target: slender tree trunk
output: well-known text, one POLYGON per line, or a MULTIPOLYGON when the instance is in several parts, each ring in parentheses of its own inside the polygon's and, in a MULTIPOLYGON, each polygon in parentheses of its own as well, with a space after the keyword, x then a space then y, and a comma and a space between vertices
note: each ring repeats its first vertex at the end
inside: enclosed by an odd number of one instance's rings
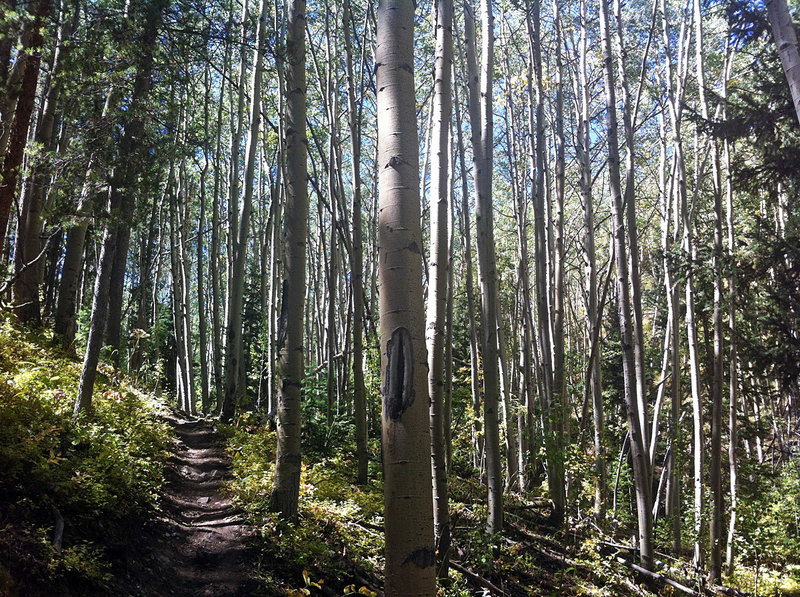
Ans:
POLYGON ((444 405, 444 361, 445 319, 447 310, 449 250, 448 226, 450 197, 449 192, 449 174, 450 124, 452 115, 453 21, 452 0, 435 0, 436 42, 432 109, 431 158, 430 260, 428 271, 428 299, 426 323, 426 340, 428 355, 428 390, 430 397, 430 422, 435 534, 437 555, 440 563, 438 577, 447 578, 450 541, 449 506, 445 457, 443 415, 444 405))
POLYGON ((228 325, 226 347, 227 351, 225 381, 225 392, 220 415, 221 419, 227 421, 231 420, 246 391, 242 379, 244 371, 243 355, 242 316, 244 297, 244 278, 254 187, 255 169, 261 121, 261 92, 263 72, 263 56, 266 46, 266 22, 268 7, 266 0, 262 0, 258 18, 257 43, 254 52, 254 64, 251 85, 250 117, 245 156, 244 188, 234 246, 227 318, 228 325))
MULTIPOLYGON (((598 338, 602 324, 598 314, 597 293, 597 272, 595 242, 595 222, 592 192, 591 141, 590 93, 587 72, 588 34, 588 18, 586 0, 581 0, 579 7, 580 11, 580 20, 578 70, 579 108, 578 139, 577 147, 580 176, 580 190, 584 213, 583 247, 585 266, 584 266, 587 301, 586 317, 593 345, 594 338, 598 338)), ((584 401, 591 399, 593 424, 594 461, 597 487, 595 494, 595 511, 600 522, 604 521, 607 504, 607 475, 605 461, 604 426, 604 415, 602 391, 600 380, 600 365, 599 350, 593 360, 590 355, 584 393, 584 401)))
MULTIPOLYGON (((481 296, 481 350, 483 357, 485 450, 488 492, 487 533, 492 534, 501 532, 503 524, 501 455, 499 443, 499 413, 500 382, 498 365, 497 312, 497 280, 492 203, 493 138, 492 78, 493 72, 494 22, 490 0, 481 0, 482 27, 481 62, 480 78, 469 76, 470 98, 469 104, 472 136, 476 198, 476 219, 479 275, 481 296)), ((474 40, 474 24, 467 24, 467 53, 469 73, 477 73, 474 40)), ((475 21, 468 0, 464 5, 467 23, 475 21)))
POLYGON ((65 43, 71 34, 73 22, 65 7, 61 12, 61 20, 51 67, 50 82, 39 119, 35 139, 43 155, 35 159, 26 188, 22 211, 22 219, 18 226, 19 231, 15 256, 15 268, 18 276, 13 289, 15 312, 20 322, 39 325, 41 321, 41 313, 39 295, 39 286, 43 269, 41 262, 34 264, 42 249, 41 237, 43 228, 42 214, 51 169, 49 165, 55 137, 53 133, 57 108, 63 83, 63 73, 64 64, 70 45, 65 43))
MULTIPOLYGON (((204 414, 208 414, 211 410, 208 361, 206 357, 208 346, 208 329, 206 311, 205 261, 205 251, 207 187, 206 181, 210 163, 210 154, 207 136, 204 140, 203 155, 203 163, 200 175, 200 186, 198 227, 196 247, 197 257, 196 271, 197 275, 198 328, 199 334, 200 358, 201 409, 204 414)), ((204 72, 204 86, 206 90, 203 111, 204 130, 209 130, 210 79, 209 67, 207 66, 204 72)))
MULTIPOLYGON (((464 281, 467 299, 467 313, 469 329, 470 355, 470 373, 472 418, 471 416, 473 466, 477 466, 482 452, 482 428, 478 414, 481 401, 481 388, 479 378, 479 356, 477 327, 475 320, 476 307, 475 306, 470 215, 468 184, 460 105, 458 101, 458 86, 454 84, 453 88, 456 120, 457 146, 461 183, 461 204, 459 222, 460 231, 462 239, 465 272, 464 281)), ((467 39, 466 46, 470 49, 470 43, 467 39)), ((474 40, 474 25, 471 31, 474 40)), ((474 41, 473 40, 472 45, 474 57, 474 41)), ((467 28, 466 35, 471 33, 467 28)))
MULTIPOLYGON (((346 59, 346 71, 348 90, 348 114, 351 144, 352 198, 352 217, 351 280, 353 303, 353 359, 352 363, 354 387, 353 394, 356 439, 357 465, 357 483, 363 484, 367 483, 369 462, 366 391, 363 368, 364 352, 363 344, 364 324, 363 244, 363 238, 361 184, 361 134, 360 111, 356 89, 353 65, 351 30, 353 23, 350 7, 350 0, 344 0, 343 25, 346 59)), ((363 87, 359 84, 359 93, 363 87)))
MULTIPOLYGON (((138 174, 138 168, 129 164, 124 167, 120 160, 113 173, 109 189, 110 217, 104 234, 101 254, 95 282, 90 329, 75 407, 75 415, 90 408, 97 366, 108 316, 109 287, 120 229, 130 226, 123 216, 133 211, 129 206, 134 199, 133 184, 138 174)), ((139 62, 127 111, 129 118, 119 143, 119 155, 128 160, 139 157, 141 136, 144 125, 144 116, 141 112, 141 105, 145 100, 150 88, 156 39, 167 0, 151 0, 143 10, 144 27, 141 42, 143 50, 139 62)))
POLYGON ((561 404, 554 388, 553 363, 554 348, 552 323, 549 296, 548 256, 550 252, 548 246, 547 224, 550 220, 546 211, 546 152, 543 76, 541 52, 541 20, 539 3, 533 3, 526 20, 528 30, 530 63, 535 79, 529 86, 529 99, 531 104, 530 137, 531 148, 530 155, 535 164, 535 178, 533 202, 534 215, 536 284, 536 307, 538 319, 541 356, 542 404, 542 417, 549 490, 553 504, 551 520, 559 526, 563 523, 566 507, 566 495, 565 491, 562 416, 561 404))
POLYGON ((278 334, 279 359, 278 372, 280 379, 277 420, 277 447, 275 477, 270 503, 271 510, 279 512, 286 519, 296 518, 298 508, 301 459, 300 433, 301 429, 301 386, 304 376, 303 336, 304 302, 306 287, 306 249, 308 230, 308 191, 306 117, 306 57, 305 44, 306 0, 291 0, 288 13, 286 81, 285 85, 287 106, 285 133, 286 183, 286 216, 284 237, 286 264, 278 334))
MULTIPOLYGON (((738 359, 736 339, 737 281, 735 268, 731 267, 728 276, 728 322, 729 344, 728 348, 729 384, 728 452, 730 493, 730 515, 727 539, 726 564, 728 576, 733 575, 735 564, 735 536, 738 513, 738 463, 736 451, 738 442, 738 359)), ((731 155, 729 142, 726 138, 723 142, 723 156, 725 167, 726 212, 727 218, 727 257, 733 263, 736 249, 735 238, 733 204, 733 193, 731 177, 731 155)), ((723 121, 727 116, 728 85, 732 61, 732 55, 729 60, 726 75, 723 82, 723 121)))
POLYGON ((606 100, 608 151, 608 168, 611 187, 611 200, 617 283, 617 300, 623 360, 624 397, 629 431, 636 497, 640 557, 643 567, 651 569, 653 565, 652 524, 652 501, 650 495, 650 478, 645 441, 642 433, 636 393, 636 383, 630 298, 629 278, 624 215, 622 201, 622 188, 620 176, 616 95, 609 27, 608 0, 600 0, 600 19, 606 100))
POLYGON ((386 561, 385 568, 385 594, 389 597, 435 596, 435 556, 432 514, 429 409, 424 338, 424 316, 422 281, 418 141, 416 127, 413 70, 414 3, 409 0, 381 0, 377 13, 376 79, 377 87, 379 206, 378 238, 380 278, 380 310, 383 411, 383 427, 386 561))

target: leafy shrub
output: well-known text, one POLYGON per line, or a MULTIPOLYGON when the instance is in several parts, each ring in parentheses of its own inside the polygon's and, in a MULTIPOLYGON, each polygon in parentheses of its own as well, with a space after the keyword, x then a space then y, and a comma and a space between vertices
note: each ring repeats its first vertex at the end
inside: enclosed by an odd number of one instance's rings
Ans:
POLYGON ((80 373, 80 364, 52 347, 52 340, 46 334, 18 329, 9 318, 0 320, 0 465, 0 555, 8 577, 48 583, 52 586, 86 586, 86 593, 106 587, 110 577, 102 547, 125 537, 132 519, 155 507, 170 439, 168 428, 159 418, 157 403, 128 386, 109 370, 99 376, 93 401, 95 413, 72 420, 72 408, 80 373), (56 519, 63 519, 63 548, 59 551, 51 545, 56 519))

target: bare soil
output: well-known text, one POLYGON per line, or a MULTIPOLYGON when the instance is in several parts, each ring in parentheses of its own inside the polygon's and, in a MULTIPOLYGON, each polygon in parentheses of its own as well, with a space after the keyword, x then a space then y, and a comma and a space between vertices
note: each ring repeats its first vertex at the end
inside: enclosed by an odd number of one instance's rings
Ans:
POLYGON ((176 433, 175 450, 165 473, 166 482, 161 498, 161 511, 158 519, 144 529, 136 550, 143 552, 134 564, 129 556, 128 578, 137 580, 134 594, 185 597, 241 597, 264 594, 267 590, 254 577, 257 555, 250 542, 255 535, 254 529, 246 523, 223 490, 223 484, 230 477, 229 460, 222 447, 223 441, 211 422, 174 413, 165 418, 176 433))

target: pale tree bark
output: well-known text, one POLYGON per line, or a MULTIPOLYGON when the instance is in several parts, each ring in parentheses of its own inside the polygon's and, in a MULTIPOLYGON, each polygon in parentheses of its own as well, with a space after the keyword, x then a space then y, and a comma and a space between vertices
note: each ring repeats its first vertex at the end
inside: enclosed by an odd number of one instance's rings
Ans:
POLYGON ((686 173, 682 133, 682 114, 688 69, 688 55, 691 38, 685 15, 681 22, 677 48, 677 62, 674 74, 671 35, 665 1, 660 0, 659 4, 662 21, 661 35, 665 58, 665 83, 667 91, 667 105, 671 128, 672 155, 666 201, 666 206, 671 212, 671 229, 664 232, 668 258, 665 264, 665 289, 669 296, 669 305, 672 312, 670 333, 672 348, 670 368, 671 374, 670 444, 671 450, 670 473, 667 493, 673 553, 681 553, 681 491, 682 439, 679 428, 682 406, 680 341, 681 337, 681 317, 680 313, 681 279, 678 261, 680 257, 685 222, 684 211, 687 193, 686 173))
POLYGON ((389 597, 435 596, 435 556, 432 511, 429 411, 422 283, 418 140, 416 126, 413 60, 414 4, 411 0, 381 0, 377 13, 376 75, 378 132, 378 179, 379 189, 378 234, 380 285, 380 338, 383 408, 383 429, 386 563, 385 568, 385 594, 389 597))
MULTIPOLYGON (((631 311, 633 318, 633 333, 636 388, 636 397, 644 447, 649 451, 649 430, 647 422, 648 414, 647 400, 646 367, 644 349, 643 316, 641 294, 641 281, 638 242, 638 228, 636 214, 634 161, 635 145, 634 131, 635 111, 634 100, 631 96, 627 75, 627 54, 623 37, 623 25, 620 0, 614 0, 615 18, 615 50, 618 64, 617 77, 622 96, 621 105, 625 146, 625 177, 623 191, 623 207, 625 211, 631 298, 631 311)), ((649 38, 644 55, 649 49, 649 38)))
POLYGON ((277 416, 277 447, 275 477, 270 500, 270 509, 279 512, 284 519, 291 519, 297 517, 301 463, 301 387, 304 375, 303 332, 306 284, 306 249, 308 230, 308 192, 306 114, 306 5, 305 0, 293 0, 289 5, 286 45, 287 51, 285 70, 286 116, 284 147, 286 163, 286 193, 284 242, 286 257, 278 335, 279 360, 278 365, 279 386, 277 416))
MULTIPOLYGON (((352 243, 350 258, 353 311, 352 341, 353 345, 353 405, 355 424, 357 463, 357 483, 362 484, 367 483, 369 454, 368 449, 367 409, 366 392, 363 367, 364 353, 363 343, 364 331, 363 239, 361 181, 361 110, 356 90, 354 71, 351 29, 353 22, 350 7, 351 0, 345 0, 343 6, 343 23, 348 93, 348 114, 351 146, 352 204, 352 243)), ((364 86, 358 85, 359 95, 364 86)))
MULTIPOLYGON (((207 195, 207 177, 210 166, 210 153, 208 136, 203 139, 203 162, 200 174, 199 210, 196 249, 196 267, 197 277, 196 281, 198 310, 198 321, 200 365, 201 406, 203 414, 208 414, 211 409, 208 358, 208 329, 206 305, 205 256, 206 213, 207 195)), ((210 68, 207 64, 204 73, 205 96, 203 106, 203 116, 204 130, 209 131, 210 79, 210 68)))
MULTIPOLYGON (((470 95, 469 109, 471 122, 476 198, 476 219, 479 281, 481 296, 481 351, 483 356, 485 453, 488 493, 487 533, 492 534, 502 531, 503 521, 501 456, 499 436, 499 413, 500 383, 498 362, 497 313, 497 272, 495 252, 492 188, 493 156, 493 88, 494 19, 490 0, 481 0, 481 22, 483 34, 481 48, 481 67, 479 80, 469 77, 470 95)), ((468 72, 476 72, 477 68, 470 64, 470 54, 475 60, 475 52, 470 50, 469 39, 474 44, 475 35, 467 34, 468 72)), ((468 0, 464 5, 466 21, 474 20, 468 0)))
POLYGON ((548 246, 547 224, 550 220, 547 213, 547 186, 546 161, 547 151, 545 129, 543 70, 541 54, 541 22, 540 5, 534 2, 525 16, 529 40, 529 78, 533 70, 534 81, 529 80, 530 124, 530 158, 535 176, 533 196, 535 244, 535 284, 536 310, 538 318, 540 355, 542 419, 549 490, 553 505, 551 519, 557 525, 562 525, 566 507, 562 413, 560 398, 554 386, 554 368, 553 320, 549 298, 549 278, 548 257, 551 253, 548 246))
MULTIPOLYGON (((554 136, 554 196, 556 212, 554 226, 554 253, 552 257, 553 296, 552 313, 553 339, 553 398, 554 406, 558 411, 557 418, 559 429, 555 432, 561 436, 560 449, 569 441, 569 398, 566 391, 564 322, 564 269, 565 261, 564 228, 565 170, 564 104, 563 83, 563 65, 561 49, 561 28, 559 6, 559 0, 553 0, 554 38, 556 65, 554 76, 555 93, 554 136)), ((567 483, 561 464, 562 483, 567 483)), ((566 495, 564 495, 564 506, 566 509, 566 495)))
POLYGON ((787 0, 767 0, 766 4, 768 16, 783 68, 791 93, 799 124, 800 122, 800 53, 798 49, 798 42, 797 33, 788 8, 787 0))
MULTIPOLYGON (((738 441, 738 359, 736 337, 737 284, 736 269, 731 266, 728 276, 728 320, 727 324, 729 337, 728 353, 729 397, 728 438, 728 453, 730 493, 730 514, 727 539, 726 558, 727 575, 733 575, 735 564, 735 536, 738 513, 738 462, 736 453, 738 441)), ((733 205, 733 192, 731 176, 731 158, 730 143, 726 138, 723 142, 723 159, 725 166, 725 184, 727 227, 727 258, 733 264, 736 250, 733 205)), ((733 61, 731 52, 728 61, 722 88, 723 111, 722 116, 724 122, 727 117, 727 107, 728 89, 733 61)))
POLYGON ((607 505, 607 476, 605 460, 605 445, 603 439, 605 423, 601 382, 599 351, 593 347, 598 340, 602 323, 598 314, 598 292, 595 241, 595 221, 592 191, 593 182, 591 160, 591 110, 587 65, 588 43, 588 18, 586 0, 581 0, 579 5, 580 19, 577 90, 575 95, 578 99, 577 155, 579 167, 581 200, 583 204, 583 242, 585 289, 587 299, 586 318, 592 340, 594 355, 590 354, 584 390, 584 402, 591 400, 593 425, 594 465, 596 477, 595 512, 599 521, 604 521, 607 505))
MULTIPOLYGON (((170 267, 172 307, 176 348, 175 375, 178 407, 185 413, 192 415, 196 412, 193 374, 192 369, 191 326, 189 304, 189 282, 187 262, 186 240, 189 200, 189 190, 185 163, 183 161, 177 169, 171 166, 168 184, 171 190, 169 197, 170 225, 170 267)), ((186 126, 185 118, 180 126, 182 130, 186 126)))
POLYGON ((435 32, 436 40, 432 113, 431 154, 430 260, 428 270, 428 300, 426 322, 426 342, 428 353, 428 389, 430 397, 430 422, 435 534, 440 577, 446 578, 448 570, 448 554, 450 546, 449 506, 445 460, 443 415, 444 405, 444 348, 449 272, 449 209, 450 205, 449 178, 450 121, 452 116, 453 10, 452 0, 435 0, 435 32))
MULTIPOLYGON (((479 466, 483 445, 481 436, 482 428, 478 414, 481 401, 481 390, 479 378, 479 354, 477 330, 475 319, 476 310, 475 306, 471 234, 470 225, 470 210, 464 139, 463 140, 461 111, 458 99, 458 85, 453 86, 456 119, 457 149, 461 178, 461 202, 459 218, 460 234, 462 238, 464 268, 465 272, 464 281, 467 299, 467 313, 469 329, 470 355, 470 371, 472 418, 472 458, 473 466, 479 466)), ((465 27, 466 47, 474 55, 474 42, 470 45, 469 38, 470 32, 474 41, 474 20, 466 19, 465 27)), ((477 76, 476 63, 473 58, 471 63, 475 68, 473 73, 477 76)))
POLYGON ((652 507, 647 449, 642 432, 636 390, 635 362, 633 352, 633 341, 628 264, 620 171, 616 95, 609 26, 608 0, 600 0, 600 24, 605 86, 608 152, 608 168, 611 193, 612 220, 616 270, 618 315, 622 348, 625 410, 628 424, 638 519, 638 532, 640 559, 643 567, 650 569, 653 565, 652 524, 652 507))
POLYGON ((261 122, 261 93, 263 73, 263 56, 265 51, 267 32, 266 21, 268 10, 267 0, 262 0, 258 18, 257 41, 254 51, 254 64, 251 85, 250 118, 245 153, 244 187, 233 250, 233 260, 227 306, 227 353, 225 377, 225 392, 219 418, 230 421, 246 390, 242 381, 244 370, 243 356, 242 319, 244 292, 244 276, 254 189, 255 169, 261 122))
MULTIPOLYGON (((709 485, 712 503, 709 530, 710 553, 709 572, 709 580, 716 583, 720 580, 722 572, 722 492, 721 471, 722 441, 721 437, 722 417, 723 353, 722 327, 723 329, 721 260, 722 256, 722 202, 719 155, 718 146, 715 139, 704 139, 704 146, 711 144, 713 179, 713 207, 714 211, 713 224, 714 232, 712 265, 714 294, 713 319, 713 349, 711 389, 711 464, 709 472, 709 485)), ((704 120, 709 121, 709 112, 706 94, 703 18, 700 0, 694 0, 695 62, 701 115, 704 120)))

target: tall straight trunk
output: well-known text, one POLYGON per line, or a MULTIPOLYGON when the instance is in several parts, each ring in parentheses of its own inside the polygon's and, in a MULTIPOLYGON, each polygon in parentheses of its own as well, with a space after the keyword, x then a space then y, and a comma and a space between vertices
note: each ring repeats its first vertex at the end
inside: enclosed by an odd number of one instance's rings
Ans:
MULTIPOLYGON (((185 240, 186 234, 188 202, 188 184, 185 165, 183 162, 179 167, 177 173, 171 167, 170 178, 175 180, 170 199, 170 266, 173 316, 176 347, 176 385, 179 408, 184 412, 191 415, 195 414, 194 385, 192 368, 191 327, 189 309, 189 294, 187 259, 185 240)), ((185 126, 185 121, 181 126, 185 126)))
POLYGON ((308 192, 306 114, 306 101, 305 0, 291 0, 288 14, 286 79, 285 84, 287 106, 285 131, 286 191, 284 246, 286 253, 278 337, 279 359, 278 366, 279 384, 277 420, 277 447, 275 477, 269 507, 287 519, 297 517, 301 463, 301 410, 301 386, 304 375, 303 330, 306 283, 306 249, 308 230, 308 192))
MULTIPOLYGON (((738 359, 736 339, 737 281, 735 268, 731 267, 728 276, 728 324, 729 343, 728 347, 729 387, 728 450, 730 494, 730 515, 727 539, 726 559, 727 575, 733 575, 735 565, 735 536, 738 513, 738 463, 736 450, 738 442, 738 359)), ((735 239, 733 204, 733 193, 731 177, 731 155, 729 142, 726 138, 723 142, 723 158, 725 166, 725 181, 727 228, 727 257, 733 263, 736 246, 735 239)), ((727 116, 728 84, 732 61, 731 56, 723 83, 722 91, 723 107, 723 121, 727 116)))
POLYGON ((647 449, 642 432, 637 397, 631 314, 630 294, 625 227, 625 216, 623 211, 619 153, 616 94, 609 27, 608 0, 600 0, 600 21, 606 102, 608 153, 608 168, 611 193, 613 235, 617 284, 617 300, 622 352, 625 408, 629 431, 631 455, 633 463, 634 481, 638 519, 638 533, 640 557, 643 567, 651 569, 653 565, 652 522, 652 507, 647 449))
POLYGON ((377 13, 376 84, 377 91, 379 206, 378 236, 380 283, 381 369, 382 373, 385 529, 386 558, 385 571, 385 594, 389 597, 427 597, 435 595, 435 555, 432 514, 430 430, 422 282, 418 140, 416 128, 413 70, 414 3, 410 0, 381 0, 377 13))
POLYGON ((559 428, 557 432, 562 436, 562 443, 569 440, 569 413, 568 396, 566 390, 564 324, 564 270, 565 260, 564 227, 565 171, 565 153, 563 80, 563 66, 561 50, 561 28, 559 8, 559 0, 553 0, 554 40, 556 60, 555 82, 554 150, 555 154, 554 179, 555 206, 556 210, 554 226, 553 283, 553 396, 554 406, 560 410, 558 416, 559 428))
POLYGON ((618 63, 617 78, 622 95, 621 103, 625 148, 625 177, 623 191, 623 208, 625 212, 625 219, 629 266, 634 362, 635 370, 636 394, 643 444, 648 453, 650 440, 647 419, 648 412, 647 403, 646 367, 644 349, 643 317, 641 293, 642 288, 640 271, 638 241, 638 229, 636 213, 634 162, 635 147, 634 128, 634 100, 631 95, 626 72, 627 54, 624 43, 620 0, 614 0, 616 26, 614 30, 615 48, 618 63))
POLYGON ((63 83, 64 62, 70 47, 66 42, 71 33, 73 22, 65 7, 61 12, 61 24, 59 28, 51 69, 50 82, 38 122, 35 139, 43 155, 34 161, 26 188, 18 229, 17 246, 15 252, 15 267, 17 275, 13 290, 15 312, 20 322, 38 325, 41 321, 41 313, 39 297, 39 286, 43 269, 41 260, 34 264, 42 249, 41 236, 44 222, 42 216, 51 170, 49 158, 56 138, 53 134, 57 108, 63 83))
POLYGON ((552 521, 559 526, 563 523, 566 507, 562 421, 563 417, 560 398, 554 387, 553 362, 554 351, 552 322, 549 295, 548 245, 547 224, 550 220, 546 210, 547 200, 546 153, 543 76, 541 52, 541 19, 539 3, 534 3, 526 16, 529 41, 530 67, 535 79, 529 83, 530 119, 530 158, 534 164, 535 178, 533 196, 535 243, 536 303, 539 331, 539 342, 541 354, 542 417, 549 490, 553 502, 552 521))
MULTIPOLYGON (((241 357, 236 354, 236 346, 231 345, 231 322, 229 318, 232 311, 230 301, 234 292, 232 287, 237 283, 234 279, 236 245, 239 233, 241 143, 246 114, 245 96, 248 68, 248 54, 250 10, 250 0, 242 3, 240 30, 238 43, 239 63, 238 81, 230 85, 231 105, 237 108, 230 113, 229 166, 226 208, 227 212, 227 233, 225 247, 226 259, 225 294, 226 298, 224 330, 224 351, 223 392, 219 400, 220 417, 232 416, 232 412, 223 414, 224 410, 231 411, 236 406, 231 404, 229 379, 234 379, 234 385, 238 386, 242 377, 241 357)), ((230 22, 233 22, 234 3, 231 3, 231 11, 230 22)), ((241 334, 234 331, 234 337, 241 334)))
MULTIPOLYGON (((366 389, 363 370, 364 350, 363 345, 364 323, 363 245, 362 205, 361 188, 361 130, 360 119, 361 111, 358 101, 354 76, 351 33, 353 22, 350 7, 351 0, 345 0, 343 14, 343 27, 345 43, 346 69, 348 92, 348 114, 351 146, 352 202, 352 245, 350 253, 351 279, 353 302, 353 359, 352 364, 354 388, 353 392, 357 461, 357 483, 366 484, 368 476, 368 441, 366 389)), ((359 85, 359 94, 364 86, 359 85)))
POLYGON ((786 78, 789 86, 797 116, 800 124, 800 52, 798 48, 797 33, 788 8, 787 0, 767 0, 766 4, 768 17, 786 78))
MULTIPOLYGON (((90 221, 89 217, 95 209, 99 199, 90 186, 97 166, 98 157, 91 155, 84 177, 84 183, 77 203, 75 215, 78 221, 68 229, 66 240, 54 322, 54 331, 61 339, 64 346, 70 346, 75 338, 77 323, 79 281, 81 276, 81 267, 86 237, 90 221)), ((114 90, 108 92, 100 120, 106 123, 115 108, 120 95, 114 90)))
MULTIPOLYGON (((481 296, 481 351, 483 356, 485 453, 488 491, 488 502, 487 533, 492 534, 502 531, 503 521, 501 456, 499 436, 499 413, 500 384, 498 363, 497 312, 497 270, 496 266, 492 196, 493 148, 493 110, 492 94, 494 35, 494 22, 490 0, 481 0, 481 17, 482 33, 480 78, 469 76, 470 96, 469 106, 471 123, 476 197, 476 217, 479 281, 481 296)), ((475 34, 467 33, 468 73, 477 73, 474 45, 475 34)), ((468 1, 464 4, 466 21, 473 21, 471 29, 474 33, 474 18, 468 1)))
MULTIPOLYGON (((215 406, 218 412, 221 408, 224 394, 223 363, 223 336, 221 316, 222 307, 221 302, 222 284, 220 276, 221 225, 220 203, 222 194, 221 183, 223 175, 222 158, 222 131, 225 85, 220 85, 216 122, 216 136, 214 152, 214 185, 211 224, 211 236, 209 254, 210 281, 212 294, 211 301, 212 350, 215 406)), ((222 70, 223 80, 227 74, 230 65, 231 53, 230 43, 225 48, 222 70)), ((232 14, 228 22, 232 22, 232 14)))
POLYGON ((448 570, 448 555, 450 544, 449 506, 445 457, 443 414, 444 406, 444 348, 449 272, 449 244, 448 231, 450 199, 449 186, 449 175, 450 124, 452 116, 453 22, 453 0, 435 0, 436 42, 432 109, 431 157, 430 258, 428 272, 428 300, 426 322, 426 340, 428 355, 428 390, 430 397, 430 422, 435 534, 440 577, 446 578, 448 570))
MULTIPOLYGON (((23 73, 21 77, 19 96, 10 129, 10 136, 7 149, 0 173, 0 249, 4 246, 6 229, 8 225, 10 209, 16 195, 17 184, 24 156, 28 133, 35 102, 36 91, 39 75, 43 42, 43 25, 52 10, 53 0, 39 0, 32 24, 23 34, 23 49, 17 59, 22 62, 23 73)), ((35 306, 38 310, 38 300, 35 306)))
POLYGON ((445 320, 444 363, 443 377, 445 382, 445 391, 442 418, 445 468, 445 472, 450 471, 452 460, 452 443, 453 433, 452 424, 453 366, 453 354, 454 276, 454 170, 453 139, 451 135, 450 141, 449 162, 449 184, 448 197, 451 207, 448 222, 448 262, 447 303, 445 320))
MULTIPOLYGON (((602 324, 598 315, 597 291, 597 272, 595 242, 595 222, 592 189, 590 98, 587 68, 588 38, 587 9, 586 0, 580 0, 580 21, 578 69, 578 80, 579 114, 577 151, 580 175, 580 190, 584 213, 583 248, 585 265, 584 269, 587 300, 586 316, 591 338, 599 338, 600 328, 602 324)), ((595 511, 599 520, 604 521, 607 502, 607 477, 605 461, 605 446, 603 438, 605 424, 601 383, 599 350, 593 360, 590 356, 584 391, 584 401, 591 400, 593 424, 594 464, 597 487, 595 494, 595 511)))
POLYGON ((665 80, 667 91, 667 104, 671 125, 672 155, 666 207, 672 213, 672 232, 665 230, 665 244, 669 250, 664 254, 674 256, 665 263, 665 291, 670 294, 669 304, 672 311, 670 335, 672 347, 670 370, 671 380, 670 443, 672 447, 668 491, 668 506, 673 553, 681 553, 681 506, 682 438, 679 427, 682 407, 682 375, 680 347, 681 333, 681 317, 680 313, 681 281, 678 259, 684 234, 684 207, 687 195, 685 162, 682 135, 682 111, 691 34, 687 34, 687 18, 682 19, 678 41, 677 72, 673 75, 673 63, 671 34, 664 0, 660 0, 659 5, 662 18, 662 45, 665 55, 665 80))
MULTIPOLYGON (((714 139, 708 139, 712 145, 714 232, 712 265, 714 294, 713 319, 713 358, 711 362, 712 377, 711 382, 711 464, 709 472, 709 482, 712 504, 709 528, 710 555, 709 572, 709 580, 717 583, 722 577, 722 482, 721 478, 722 432, 723 341, 722 283, 721 267, 722 249, 722 202, 719 155, 718 145, 714 139)), ((700 0, 694 0, 695 58, 701 116, 706 120, 710 119, 706 96, 703 21, 700 0)))
MULTIPOLYGON (((207 177, 210 164, 210 154, 207 136, 203 143, 203 164, 200 175, 200 185, 198 227, 196 246, 196 270, 197 276, 196 280, 198 311, 198 323, 200 354, 200 366, 201 406, 203 414, 207 414, 211 411, 208 361, 206 357, 208 345, 208 332, 206 303, 205 268, 204 260, 205 256, 206 215, 207 193, 207 177)), ((205 93, 203 113, 204 130, 209 131, 210 79, 209 66, 207 65, 204 71, 204 81, 205 93)))
MULTIPOLYGON (((521 429, 511 406, 511 393, 513 387, 518 387, 517 378, 517 368, 512 366, 512 373, 509 380, 509 366, 508 351, 505 345, 501 325, 498 328, 500 343, 503 395, 505 403, 504 413, 506 432, 507 470, 510 487, 525 489, 524 475, 520 475, 520 471, 524 471, 527 459, 527 437, 523 437, 525 424, 521 429)), ((527 205, 523 197, 524 182, 520 180, 518 142, 516 123, 517 116, 514 109, 510 72, 511 68, 507 51, 503 63, 506 96, 504 113, 507 142, 507 151, 510 168, 512 203, 514 210, 519 250, 526 228, 524 222, 527 205)), ((513 321, 517 322, 520 318, 518 313, 526 307, 516 292, 514 303, 513 321)), ((512 327, 513 347, 512 354, 518 354, 519 325, 515 323, 512 327)), ((520 257, 520 268, 523 273, 527 285, 527 256, 524 260, 520 257)), ((507 32, 505 26, 501 35, 506 36, 507 32)), ((523 317, 523 326, 527 325, 527 319, 523 317)), ((527 335, 527 329, 523 327, 523 333, 527 335)), ((523 239, 527 248, 527 238, 523 239)), ((523 414, 518 408, 518 416, 523 414)), ((523 397, 526 386, 523 386, 523 397)), ((507 24, 504 17, 503 24, 507 24)))
POLYGON ((134 199, 133 186, 139 172, 136 162, 142 150, 140 143, 145 122, 141 104, 145 101, 150 89, 156 39, 168 0, 151 0, 143 9, 144 26, 141 41, 142 52, 140 56, 127 113, 128 119, 119 143, 118 155, 134 162, 123 165, 120 159, 116 165, 109 186, 110 218, 104 234, 100 259, 95 281, 90 328, 74 411, 76 416, 82 411, 90 409, 95 377, 108 316, 110 281, 120 230, 131 225, 123 217, 131 212, 134 199))
POLYGON ((268 8, 267 0, 262 0, 258 18, 257 41, 254 51, 254 64, 251 85, 250 118, 245 154, 244 187, 233 250, 233 261, 227 305, 227 327, 225 386, 220 418, 227 421, 231 420, 246 391, 242 381, 244 370, 243 356, 242 319, 244 296, 244 278, 254 187, 255 172, 261 120, 261 92, 263 72, 263 55, 265 50, 267 33, 266 21, 268 8))
MULTIPOLYGON (((473 465, 478 465, 482 451, 482 428, 478 414, 481 401, 481 390, 479 376, 479 358, 478 335, 475 317, 476 309, 475 305, 470 217, 470 213, 467 171, 465 160, 465 146, 463 137, 461 111, 458 99, 458 86, 454 84, 453 88, 455 108, 457 141, 457 153, 459 162, 461 185, 461 200, 459 224, 462 240, 465 275, 465 285, 467 300, 467 314, 469 327, 470 361, 471 404, 473 412, 472 421, 472 447, 473 465)), ((474 57, 474 41, 470 47, 469 34, 474 39, 474 21, 466 20, 467 25, 473 22, 471 30, 465 26, 466 47, 471 49, 474 57)), ((478 100, 470 96, 470 102, 478 100)))

